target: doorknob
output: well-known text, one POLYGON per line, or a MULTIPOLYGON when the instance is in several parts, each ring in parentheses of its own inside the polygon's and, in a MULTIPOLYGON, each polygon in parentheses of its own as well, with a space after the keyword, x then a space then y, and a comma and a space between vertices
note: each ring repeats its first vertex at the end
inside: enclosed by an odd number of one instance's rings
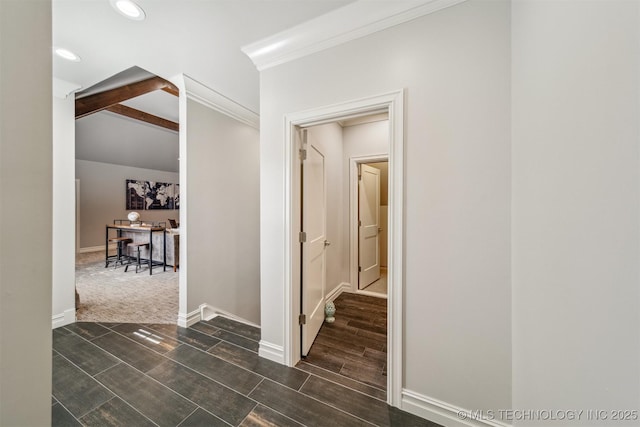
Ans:
POLYGON ((326 247, 330 245, 331 244, 328 240, 324 240, 324 246, 326 247))
POLYGON ((378 228, 378 231, 379 233, 382 232, 382 228, 378 228))

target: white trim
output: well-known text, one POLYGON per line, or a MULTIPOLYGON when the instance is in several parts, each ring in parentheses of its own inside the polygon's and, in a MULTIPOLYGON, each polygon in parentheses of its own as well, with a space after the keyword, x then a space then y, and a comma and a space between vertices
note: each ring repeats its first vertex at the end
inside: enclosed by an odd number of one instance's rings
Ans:
MULTIPOLYGON (((105 245, 98 245, 100 246, 96 246, 79 248, 78 253, 102 252, 104 253, 105 249, 105 245)), ((109 244, 108 246, 109 250, 112 250, 117 248, 117 244, 109 244)))
POLYGON ((374 2, 366 0, 360 0, 337 9, 281 32, 240 48, 253 62, 260 71, 345 43, 463 2, 467 0, 423 0, 374 2))
POLYGON ((349 283, 343 282, 337 286, 325 296, 325 303, 328 302, 334 301, 340 294, 351 289, 351 285, 349 283))
POLYGON ((368 291, 365 289, 363 290, 358 290, 354 293, 362 295, 370 296, 379 298, 384 299, 388 299, 388 298, 387 294, 379 293, 381 292, 368 291))
POLYGON ((76 319, 76 310, 73 308, 66 310, 62 313, 52 316, 52 329, 68 325, 69 324, 75 323, 76 319))
MULTIPOLYGON (((447 427, 509 427, 512 425, 495 420, 488 419, 486 414, 484 419, 478 419, 478 414, 473 411, 445 402, 435 399, 407 389, 402 389, 402 409, 421 417, 447 427)), ((487 414, 487 410, 483 413, 487 414)))
POLYGON ((394 92, 320 108, 285 115, 284 125, 285 147, 285 223, 284 244, 285 248, 284 267, 284 347, 281 362, 289 366, 294 366, 300 358, 300 334, 295 332, 298 330, 297 318, 300 308, 299 266, 299 256, 296 226, 300 225, 296 219, 299 208, 299 199, 295 181, 299 178, 299 166, 294 145, 296 128, 334 121, 373 112, 388 111, 389 117, 389 206, 389 251, 388 282, 390 291, 387 304, 389 322, 387 344, 389 350, 387 357, 388 366, 387 403, 395 407, 400 406, 403 376, 403 254, 404 218, 403 214, 404 144, 403 123, 404 91, 400 90, 394 92))
POLYGON ((177 325, 181 327, 187 328, 201 320, 201 311, 199 308, 189 313, 178 313, 177 325))
POLYGON ((359 289, 359 279, 358 270, 359 264, 358 249, 359 245, 358 238, 359 234, 358 225, 358 202, 358 165, 365 163, 384 161, 388 162, 389 157, 387 153, 382 154, 375 154, 363 156, 354 156, 349 159, 349 167, 350 171, 349 180, 349 197, 350 203, 349 207, 350 247, 350 264, 349 268, 352 287, 351 291, 355 293, 361 293, 367 295, 369 294, 359 289))
POLYGON ((200 316, 202 320, 210 320, 218 316, 223 316, 235 321, 255 327, 260 328, 259 325, 241 317, 235 315, 231 313, 205 303, 200 305, 200 316), (206 311, 210 311, 207 315, 206 311))
POLYGON ((53 96, 62 99, 66 99, 70 95, 79 90, 82 86, 78 84, 70 82, 53 77, 52 80, 52 90, 53 96))
POLYGON ((259 130, 259 115, 227 97, 197 81, 187 75, 183 75, 186 94, 188 98, 199 103, 224 114, 238 121, 259 130))
POLYGON ((285 364, 284 357, 285 353, 283 347, 278 345, 261 340, 259 343, 259 356, 275 362, 281 364, 285 364))

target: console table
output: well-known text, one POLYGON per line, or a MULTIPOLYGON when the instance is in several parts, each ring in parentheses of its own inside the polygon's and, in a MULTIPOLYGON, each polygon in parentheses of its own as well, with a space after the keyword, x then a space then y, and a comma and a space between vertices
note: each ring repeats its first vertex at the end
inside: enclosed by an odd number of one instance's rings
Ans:
POLYGON ((149 248, 148 252, 147 261, 149 268, 149 274, 152 275, 152 268, 155 266, 163 266, 163 271, 166 271, 166 230, 164 227, 156 226, 130 225, 112 224, 107 224, 105 230, 105 260, 108 261, 109 257, 108 250, 109 238, 110 230, 116 230, 117 237, 125 237, 125 235, 132 236, 133 243, 139 243, 143 241, 149 244, 149 248), (154 234, 162 233, 162 261, 157 261, 153 259, 153 238, 154 234), (146 239, 145 234, 148 235, 148 242, 146 239))

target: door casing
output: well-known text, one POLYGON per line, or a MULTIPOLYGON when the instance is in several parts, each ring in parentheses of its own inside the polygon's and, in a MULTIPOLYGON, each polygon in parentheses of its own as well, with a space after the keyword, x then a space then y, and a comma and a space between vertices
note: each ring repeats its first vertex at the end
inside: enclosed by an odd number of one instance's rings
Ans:
MULTIPOLYGON (((359 265, 359 234, 358 219, 358 194, 359 190, 358 173, 358 166, 362 164, 388 161, 389 157, 386 153, 384 154, 375 154, 364 156, 355 156, 350 158, 349 163, 349 168, 350 174, 349 179, 350 199, 350 240, 350 264, 349 264, 351 292, 378 297, 382 295, 369 291, 359 289, 358 283, 359 279, 358 269, 359 265)), ((390 258, 390 251, 388 255, 390 258)))
POLYGON ((308 127, 376 113, 387 112, 389 116, 389 147, 388 152, 389 174, 388 286, 389 290, 387 302, 388 317, 387 356, 388 371, 387 388, 387 403, 398 408, 401 402, 403 370, 402 360, 403 356, 403 285, 404 281, 403 262, 403 246, 404 224, 403 218, 404 158, 404 89, 361 99, 285 115, 285 204, 284 303, 283 307, 284 335, 282 354, 286 365, 293 366, 300 360, 300 337, 298 319, 300 311, 300 252, 299 248, 300 214, 301 210, 300 165, 298 149, 295 136, 297 127, 308 127))

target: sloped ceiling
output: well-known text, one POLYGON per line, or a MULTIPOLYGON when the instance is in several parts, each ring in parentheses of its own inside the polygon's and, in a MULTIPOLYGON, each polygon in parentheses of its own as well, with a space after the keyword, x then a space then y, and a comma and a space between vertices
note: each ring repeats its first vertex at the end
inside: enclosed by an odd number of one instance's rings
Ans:
MULTIPOLYGON (((102 91, 140 80, 150 75, 157 75, 166 79, 184 73, 256 113, 259 109, 259 73, 251 61, 241 50, 242 46, 306 21, 354 1, 346 0, 134 0, 145 10, 147 18, 143 21, 130 21, 114 11, 107 0, 53 0, 53 46, 70 49, 82 58, 82 62, 70 62, 53 55, 53 77, 80 85, 84 95, 102 91)), ((168 171, 178 171, 178 134, 107 112, 100 112, 76 121, 76 158, 86 160, 168 171)), ((158 91, 122 103, 173 121, 178 121, 178 103, 174 96, 158 91)))

